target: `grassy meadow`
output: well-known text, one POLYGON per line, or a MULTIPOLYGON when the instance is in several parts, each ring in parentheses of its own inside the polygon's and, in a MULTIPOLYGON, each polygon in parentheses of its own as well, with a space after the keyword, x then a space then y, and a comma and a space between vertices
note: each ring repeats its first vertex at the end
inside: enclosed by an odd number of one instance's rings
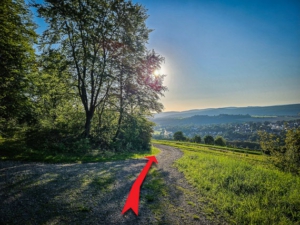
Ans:
POLYGON ((203 210, 209 215, 218 211, 231 224, 300 224, 300 177, 280 171, 271 165, 268 160, 267 156, 261 155, 255 152, 242 152, 215 146, 209 146, 198 144, 169 141, 158 141, 154 140, 153 143, 163 144, 179 148, 183 151, 184 156, 174 163, 179 171, 183 172, 189 183, 193 185, 200 194, 198 201, 204 202, 205 207, 203 210))

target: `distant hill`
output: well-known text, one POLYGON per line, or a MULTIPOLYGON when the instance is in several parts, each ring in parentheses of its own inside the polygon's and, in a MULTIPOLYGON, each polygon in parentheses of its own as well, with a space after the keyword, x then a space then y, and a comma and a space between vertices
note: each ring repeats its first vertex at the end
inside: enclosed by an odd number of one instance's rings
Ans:
POLYGON ((238 107, 213 108, 203 109, 198 109, 179 112, 171 111, 173 112, 166 112, 155 114, 153 120, 164 118, 164 119, 171 118, 185 118, 195 116, 197 115, 216 116, 223 114, 234 115, 240 115, 263 116, 295 116, 300 115, 300 104, 292 104, 288 105, 266 106, 259 107, 261 106, 238 107))
POLYGON ((213 116, 201 115, 196 115, 191 117, 183 118, 170 118, 166 117, 154 119, 156 120, 153 121, 162 126, 175 126, 194 125, 198 125, 217 124, 226 123, 239 122, 243 122, 248 120, 251 119, 251 115, 226 115, 222 114, 224 115, 213 116))

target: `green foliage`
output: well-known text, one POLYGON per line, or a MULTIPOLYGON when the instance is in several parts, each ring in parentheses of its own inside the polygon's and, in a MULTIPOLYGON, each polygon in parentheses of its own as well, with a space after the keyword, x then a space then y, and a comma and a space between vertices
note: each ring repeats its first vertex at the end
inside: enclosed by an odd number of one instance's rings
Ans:
POLYGON ((258 133, 260 137, 260 144, 262 149, 264 153, 269 155, 271 154, 274 156, 281 155, 281 142, 280 137, 274 134, 270 134, 266 132, 259 131, 258 133))
POLYGON ((214 143, 214 138, 212 136, 208 135, 204 137, 204 143, 206 144, 213 145, 214 143))
MULTIPOLYGON (((229 224, 297 224, 300 220, 300 201, 298 196, 300 195, 300 178, 289 173, 279 171, 264 160, 268 156, 262 155, 251 158, 243 154, 229 154, 228 152, 211 150, 209 148, 194 144, 179 143, 169 142, 174 146, 183 150, 184 156, 175 163, 176 167, 182 172, 188 180, 201 194, 201 201, 205 201, 204 211, 208 210, 212 207, 217 209, 227 219, 229 224)), ((168 143, 165 140, 164 144, 168 143)))
POLYGON ((216 145, 221 146, 226 146, 226 142, 224 138, 220 136, 218 136, 217 138, 216 136, 215 143, 216 145))
POLYGON ((299 128, 294 130, 295 129, 288 130, 287 134, 286 135, 285 144, 286 150, 285 155, 286 159, 288 162, 288 166, 289 166, 288 170, 300 173, 300 128, 299 128))
POLYGON ((121 150, 131 151, 135 149, 136 150, 146 150, 150 149, 151 134, 153 130, 154 123, 153 123, 149 121, 145 118, 138 115, 133 115, 135 116, 128 115, 124 120, 123 124, 121 128, 121 132, 115 144, 119 147, 115 150, 123 151, 121 150))
POLYGON ((160 112, 164 106, 157 101, 166 89, 163 85, 164 75, 154 76, 153 73, 165 59, 153 51, 147 51, 146 44, 151 30, 146 27, 146 20, 148 16, 145 9, 140 5, 124 0, 118 1, 104 0, 86 1, 53 1, 47 0, 40 4, 36 2, 32 4, 47 24, 47 29, 39 40, 41 53, 36 57, 33 46, 37 38, 28 8, 23 0, 5 0, 1 3, 0 11, 0 133, 2 138, 17 138, 19 142, 25 145, 24 156, 20 157, 26 158, 30 155, 37 158, 48 155, 50 159, 54 155, 75 154, 87 154, 93 149, 99 149, 116 158, 116 152, 122 154, 139 151, 143 152, 151 150, 150 142, 154 124, 147 119, 153 111, 160 112))
POLYGON ((271 155, 271 161, 279 168, 285 171, 296 173, 300 173, 300 128, 296 129, 291 129, 287 131, 285 141, 281 140, 278 136, 264 132, 259 132, 260 138, 260 143, 262 148, 264 152, 271 155))
POLYGON ((43 33, 42 44, 43 51, 57 49, 66 61, 66 67, 72 74, 72 83, 76 89, 75 95, 81 101, 84 114, 84 129, 82 135, 86 138, 90 138, 94 128, 93 119, 96 112, 99 116, 98 130, 108 131, 109 140, 111 141, 111 130, 115 129, 112 142, 119 141, 124 134, 122 128, 128 114, 132 116, 138 111, 142 117, 149 114, 151 110, 159 112, 163 106, 157 101, 166 89, 162 84, 163 76, 153 76, 154 70, 158 68, 164 59, 153 51, 148 53, 146 45, 150 31, 146 26, 145 21, 148 17, 143 7, 130 1, 95 0, 91 1, 83 0, 79 2, 74 0, 68 1, 54 1, 46 0, 44 4, 34 4, 39 14, 49 25, 47 30, 43 33), (103 117, 108 109, 117 120, 112 129, 102 128, 103 117))
POLYGON ((201 143, 201 137, 199 135, 195 135, 193 138, 192 137, 190 141, 193 142, 197 143, 201 143))
POLYGON ((179 131, 175 132, 173 136, 174 140, 181 141, 187 140, 186 139, 186 138, 183 133, 182 131, 179 131))
POLYGON ((41 53, 35 58, 33 46, 38 36, 34 33, 35 26, 31 20, 31 16, 23 0, 4 0, 0 7, 1 16, 0 23, 0 127, 1 135, 8 139, 14 137, 25 143, 31 151, 39 151, 43 154, 56 154, 65 153, 76 154, 87 153, 92 149, 101 149, 108 152, 149 151, 153 124, 146 119, 153 111, 160 112, 164 106, 157 101, 166 89, 162 84, 164 75, 153 76, 153 72, 159 68, 164 58, 152 51, 147 51, 146 44, 151 30, 147 28, 145 22, 148 16, 145 9, 140 5, 125 0, 117 1, 106 0, 82 1, 53 1, 47 0, 40 4, 36 2, 32 4, 47 24, 47 29, 39 40, 41 53))
MULTIPOLYGON (((27 6, 23 0, 2 0, 0 6, 0 86, 0 131, 6 133, 6 131, 16 127, 26 122, 30 123, 34 121, 32 109, 28 96, 28 85, 30 78, 31 72, 35 70, 35 57, 33 45, 36 41, 37 35, 34 30, 36 25, 33 23, 27 6)), ((11 136, 11 134, 6 135, 11 136)))
POLYGON ((36 58, 32 45, 37 39, 28 9, 22 0, 11 1, 5 0, 0 7, 1 16, 0 21, 0 92, 0 133, 5 139, 16 138, 27 146, 33 152, 39 151, 41 155, 66 153, 75 154, 87 153, 92 149, 100 149, 109 152, 149 151, 153 124, 146 119, 153 111, 160 112, 164 106, 157 101, 166 89, 162 84, 164 75, 153 76, 153 72, 159 68, 164 58, 152 51, 147 51, 146 45, 150 31, 146 26, 145 22, 148 16, 145 9, 140 5, 127 1, 96 0, 92 1, 45 1, 41 4, 33 3, 39 14, 48 24, 48 28, 39 40, 41 52, 36 58))
POLYGON ((0 143, 0 160, 7 160, 30 161, 40 162, 55 163, 73 163, 96 162, 101 162, 131 159, 143 158, 150 155, 156 155, 161 151, 153 146, 150 150, 138 150, 127 152, 115 152, 108 150, 105 151, 101 150, 92 150, 86 151, 86 145, 90 144, 85 140, 79 143, 83 149, 83 151, 75 144, 78 144, 74 142, 74 146, 75 150, 79 148, 79 150, 75 151, 72 148, 70 152, 64 152, 53 151, 53 147, 48 151, 44 151, 32 149, 27 147, 24 142, 20 142, 20 140, 7 140, 0 143))
POLYGON ((36 150, 52 152, 60 153, 64 152, 69 153, 73 153, 86 152, 91 149, 91 147, 89 139, 83 139, 85 138, 80 139, 73 136, 67 130, 57 129, 49 129, 44 128, 40 129, 31 129, 27 130, 25 139, 28 147, 36 150))

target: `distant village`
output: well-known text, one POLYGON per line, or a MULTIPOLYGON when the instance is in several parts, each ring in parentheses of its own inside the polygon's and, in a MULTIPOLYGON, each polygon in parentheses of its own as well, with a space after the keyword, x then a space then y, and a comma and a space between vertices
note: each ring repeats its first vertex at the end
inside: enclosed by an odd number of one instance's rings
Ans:
POLYGON ((214 137, 221 136, 228 142, 235 142, 242 143, 240 142, 253 143, 258 143, 259 141, 258 131, 263 131, 281 136, 283 135, 287 129, 298 128, 300 125, 300 119, 297 120, 285 121, 268 122, 270 121, 260 122, 255 122, 233 123, 221 124, 199 125, 197 126, 193 125, 171 126, 155 126, 154 131, 153 138, 158 139, 173 139, 173 134, 178 131, 182 131, 186 137, 191 138, 196 135, 200 135, 203 139, 206 135, 210 135, 214 137))

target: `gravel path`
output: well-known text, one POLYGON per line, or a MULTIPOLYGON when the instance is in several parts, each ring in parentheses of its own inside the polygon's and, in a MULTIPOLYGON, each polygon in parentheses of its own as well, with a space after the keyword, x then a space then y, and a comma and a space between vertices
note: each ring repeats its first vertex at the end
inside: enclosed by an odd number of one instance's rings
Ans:
POLYGON ((160 145, 154 145, 163 151, 157 156, 158 164, 154 165, 161 174, 169 191, 168 196, 160 200, 162 204, 165 204, 163 221, 157 221, 153 212, 149 209, 147 201, 141 198, 139 208, 139 216, 136 216, 131 210, 123 216, 121 212, 130 189, 134 181, 146 163, 146 159, 118 161, 117 162, 74 164, 54 164, 32 163, 0 161, 0 224, 159 224, 209 224, 199 210, 198 203, 195 206, 187 203, 193 200, 193 194, 185 194, 188 193, 194 193, 194 189, 187 184, 182 174, 172 167, 172 163, 177 159, 181 157, 182 153, 177 149, 171 147, 160 145), (199 218, 194 219, 193 215, 197 215, 199 218))
POLYGON ((179 149, 172 147, 158 144, 154 144, 154 146, 160 149, 164 153, 157 156, 158 162, 158 171, 162 174, 166 184, 168 188, 169 195, 162 200, 163 202, 167 202, 165 213, 165 219, 167 224, 225 224, 221 222, 212 217, 213 221, 205 219, 205 214, 201 211, 202 205, 198 202, 201 197, 192 186, 188 184, 183 174, 179 172, 176 168, 172 166, 173 162, 180 158, 183 154, 179 149))

